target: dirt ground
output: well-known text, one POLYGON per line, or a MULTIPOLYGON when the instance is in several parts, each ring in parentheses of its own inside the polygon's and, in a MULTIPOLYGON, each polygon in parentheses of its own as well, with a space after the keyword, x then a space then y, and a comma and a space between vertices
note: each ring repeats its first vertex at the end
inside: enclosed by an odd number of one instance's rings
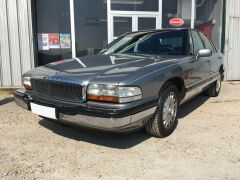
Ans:
POLYGON ((176 130, 170 137, 163 139, 152 138, 146 134, 144 130, 131 134, 115 134, 99 132, 73 127, 61 125, 41 118, 16 106, 11 95, 0 93, 0 179, 205 179, 240 179, 240 84, 224 84, 222 89, 221 94, 218 98, 208 98, 203 96, 199 96, 181 107, 178 126, 176 130))

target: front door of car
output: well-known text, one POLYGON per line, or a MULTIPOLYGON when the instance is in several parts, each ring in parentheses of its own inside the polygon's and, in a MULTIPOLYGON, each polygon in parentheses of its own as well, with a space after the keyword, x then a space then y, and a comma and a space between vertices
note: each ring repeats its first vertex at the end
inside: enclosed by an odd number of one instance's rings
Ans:
POLYGON ((207 37, 207 36, 202 33, 199 33, 205 45, 205 48, 208 49, 212 50, 212 56, 210 58, 210 76, 212 76, 216 75, 217 72, 218 74, 219 69, 217 69, 219 65, 219 60, 222 60, 222 58, 221 54, 219 54, 214 46, 207 37))
POLYGON ((197 55, 200 49, 205 49, 204 45, 197 31, 191 31, 190 36, 190 52, 192 55, 190 63, 192 68, 190 73, 189 82, 188 84, 194 88, 195 87, 197 87, 203 84, 207 81, 210 76, 210 57, 202 57, 196 58, 197 55))

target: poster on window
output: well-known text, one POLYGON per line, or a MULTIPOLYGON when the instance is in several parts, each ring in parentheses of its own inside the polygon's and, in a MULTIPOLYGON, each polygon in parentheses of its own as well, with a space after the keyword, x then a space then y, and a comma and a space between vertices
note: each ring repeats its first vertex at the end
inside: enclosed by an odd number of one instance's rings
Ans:
POLYGON ((59 34, 48 34, 49 42, 49 48, 52 49, 56 49, 60 48, 60 41, 59 34))
POLYGON ((49 41, 48 34, 40 34, 39 32, 38 37, 38 49, 41 50, 49 50, 49 41))
POLYGON ((69 34, 60 34, 60 47, 64 49, 69 48, 71 48, 71 35, 69 34))

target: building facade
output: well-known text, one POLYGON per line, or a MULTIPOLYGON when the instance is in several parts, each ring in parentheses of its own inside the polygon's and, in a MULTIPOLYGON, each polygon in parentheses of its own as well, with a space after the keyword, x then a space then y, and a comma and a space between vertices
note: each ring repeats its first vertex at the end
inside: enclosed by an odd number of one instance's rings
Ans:
POLYGON ((21 75, 32 68, 58 60, 96 54, 110 42, 126 32, 149 29, 174 28, 174 25, 170 23, 173 18, 180 18, 183 22, 181 27, 198 29, 202 31, 210 37, 218 49, 224 50, 225 39, 226 41, 225 53, 227 54, 226 66, 231 73, 227 74, 228 80, 239 80, 240 67, 236 68, 232 63, 240 63, 237 58, 233 60, 227 60, 237 54, 240 57, 239 51, 228 50, 230 43, 238 43, 229 40, 231 32, 237 29, 239 34, 239 27, 228 28, 228 24, 240 22, 235 17, 239 14, 228 14, 233 13, 229 8, 235 8, 237 12, 239 5, 239 0, 228 0, 232 1, 225 12, 224 0, 0 0, 0 71, 1 75, 0 80, 0 87, 14 87, 21 86, 21 75), (225 21, 225 14, 233 19, 229 18, 225 21), (229 69, 233 67, 234 71, 229 69), (227 28, 225 30, 225 23, 227 28))

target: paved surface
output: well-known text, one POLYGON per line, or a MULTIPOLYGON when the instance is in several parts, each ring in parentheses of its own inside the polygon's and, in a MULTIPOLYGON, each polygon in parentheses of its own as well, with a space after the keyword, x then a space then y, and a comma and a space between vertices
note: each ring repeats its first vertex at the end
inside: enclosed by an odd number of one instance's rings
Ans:
POLYGON ((12 96, 0 94, 0 179, 81 179, 197 179, 240 179, 240 84, 224 84, 221 94, 218 98, 207 98, 203 96, 199 96, 188 103, 181 107, 179 122, 177 129, 170 137, 163 139, 152 138, 143 131, 123 135, 89 131, 84 129, 61 125, 41 118, 30 113, 14 105, 12 96))

